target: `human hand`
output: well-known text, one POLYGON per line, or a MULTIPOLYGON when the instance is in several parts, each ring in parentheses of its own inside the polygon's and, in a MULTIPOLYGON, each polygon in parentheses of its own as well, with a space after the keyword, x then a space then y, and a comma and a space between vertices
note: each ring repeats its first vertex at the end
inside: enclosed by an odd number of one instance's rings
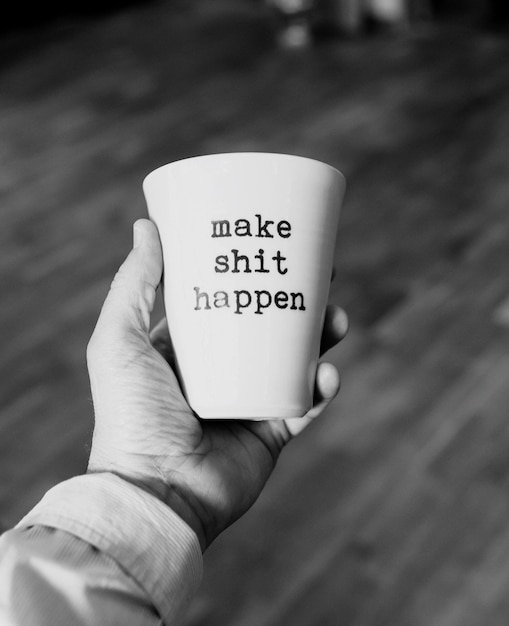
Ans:
MULTIPOLYGON (((339 390, 339 374, 332 364, 320 363, 317 369, 314 406, 305 417, 271 421, 201 420, 195 416, 185 400, 172 367, 173 357, 167 324, 163 319, 150 334, 150 318, 162 273, 162 255, 157 229, 151 221, 142 219, 134 224, 134 247, 114 278, 88 346, 87 357, 95 415, 95 426, 87 472, 112 472, 156 495, 186 521, 196 531, 203 551, 218 534, 242 515, 256 500, 273 469, 283 446, 323 411, 339 390)), ((338 343, 346 334, 347 319, 343 309, 328 307, 322 340, 322 353, 338 343)))

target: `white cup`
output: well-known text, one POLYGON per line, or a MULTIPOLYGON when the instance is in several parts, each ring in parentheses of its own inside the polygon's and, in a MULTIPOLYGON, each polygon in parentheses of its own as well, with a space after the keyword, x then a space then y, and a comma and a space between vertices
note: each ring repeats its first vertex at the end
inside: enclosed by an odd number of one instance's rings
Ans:
POLYGON ((331 276, 339 213, 345 186, 344 176, 330 165, 304 157, 282 154, 253 152, 204 155, 163 165, 147 175, 143 182, 149 217, 157 226, 162 244, 164 265, 163 286, 165 309, 183 391, 192 409, 200 418, 257 420, 303 416, 312 406, 321 335, 331 276))

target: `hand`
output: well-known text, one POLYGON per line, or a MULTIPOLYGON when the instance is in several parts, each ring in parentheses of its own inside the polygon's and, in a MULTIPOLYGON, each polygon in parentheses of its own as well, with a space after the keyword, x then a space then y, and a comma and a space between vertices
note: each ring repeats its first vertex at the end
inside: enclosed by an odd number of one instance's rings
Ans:
MULTIPOLYGON (((116 275, 104 304, 87 350, 88 365, 95 413, 95 427, 87 472, 112 472, 154 494, 178 513, 196 531, 203 551, 220 532, 241 516, 255 501, 271 473, 283 446, 323 411, 339 390, 339 376, 333 364, 319 364, 316 377, 315 404, 305 417, 270 421, 209 421, 197 419, 184 398, 171 365, 173 360, 167 325, 165 319, 149 334, 150 318, 162 273, 162 255, 157 229, 150 220, 138 220, 134 226, 134 247, 116 275)), ((338 307, 328 307, 322 343, 323 352, 334 345, 347 333, 346 314, 338 307)))

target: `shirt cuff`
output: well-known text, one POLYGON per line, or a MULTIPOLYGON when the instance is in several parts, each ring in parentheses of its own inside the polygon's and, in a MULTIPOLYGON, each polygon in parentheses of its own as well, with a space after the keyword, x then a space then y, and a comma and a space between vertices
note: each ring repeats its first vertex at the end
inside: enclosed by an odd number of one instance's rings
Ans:
POLYGON ((143 588, 165 623, 173 623, 181 612, 189 603, 201 581, 203 564, 199 541, 193 530, 172 510, 156 498, 143 490, 112 474, 100 473, 74 477, 57 485, 48 491, 39 503, 17 524, 18 528, 40 525, 52 527, 72 533, 111 557, 143 588))

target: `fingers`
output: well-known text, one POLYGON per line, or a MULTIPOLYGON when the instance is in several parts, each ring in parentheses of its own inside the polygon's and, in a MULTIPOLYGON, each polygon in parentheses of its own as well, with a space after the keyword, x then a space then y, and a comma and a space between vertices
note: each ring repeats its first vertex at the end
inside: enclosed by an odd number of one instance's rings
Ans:
POLYGON ((170 335, 167 320, 164 316, 154 327, 150 333, 150 339, 152 344, 156 349, 161 346, 169 343, 170 339, 170 335))
POLYGON ((162 277, 162 253, 156 226, 147 219, 141 219, 134 223, 133 232, 133 248, 118 271, 114 279, 101 311, 94 335, 99 335, 101 340, 116 339, 120 336, 125 336, 125 332, 134 331, 148 334, 150 322, 150 315, 154 306, 156 291, 162 277))
POLYGON ((329 404, 336 396, 339 391, 341 382, 339 373, 336 367, 330 363, 325 362, 318 365, 317 370, 315 384, 315 391, 314 404, 307 415, 313 419, 317 417, 329 404))
POLYGON ((339 373, 334 365, 330 363, 319 363, 317 370, 315 384, 315 392, 314 405, 304 417, 287 419, 286 425, 290 434, 295 436, 304 430, 310 422, 317 418, 337 395, 340 388, 340 378, 339 373))
POLYGON ((163 357, 173 368, 175 362, 175 358, 172 344, 167 321, 166 318, 162 318, 150 333, 150 341, 152 345, 163 357))
POLYGON ((329 305, 326 310, 320 348, 320 355, 322 355, 342 340, 348 332, 348 317, 345 311, 341 308, 335 305, 329 305))

